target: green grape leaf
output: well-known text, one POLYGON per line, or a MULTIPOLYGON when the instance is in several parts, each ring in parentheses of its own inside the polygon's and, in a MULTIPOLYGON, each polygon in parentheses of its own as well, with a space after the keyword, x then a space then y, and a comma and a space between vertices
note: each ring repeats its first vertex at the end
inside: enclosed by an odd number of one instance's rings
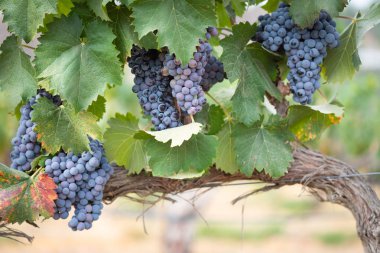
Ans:
POLYGON ((193 135, 191 139, 184 142, 180 147, 170 147, 170 143, 163 143, 153 140, 148 141, 146 147, 148 154, 150 157, 149 164, 154 176, 171 176, 181 172, 201 172, 209 168, 212 164, 213 158, 215 157, 217 141, 214 136, 206 135, 200 133, 196 135, 193 135))
POLYGON ((192 136, 197 134, 201 131, 202 127, 202 124, 196 122, 178 127, 165 129, 166 130, 156 131, 147 131, 148 135, 154 136, 157 141, 164 143, 171 141, 171 143, 170 147, 180 146, 184 143, 182 142, 189 140, 192 136))
POLYGON ((358 23, 358 40, 362 39, 365 33, 377 25, 380 24, 380 3, 376 3, 372 5, 371 5, 368 11, 357 21, 358 23))
POLYGON ((26 100, 28 98, 35 95, 37 87, 37 81, 35 75, 35 71, 30 61, 29 56, 24 53, 19 42, 17 40, 15 36, 11 36, 6 39, 3 43, 0 49, 1 50, 0 59, 0 91, 6 92, 7 96, 12 99, 7 100, 11 102, 12 106, 16 106, 22 99, 26 100))
POLYGON ((77 15, 72 15, 55 21, 48 26, 48 32, 40 38, 41 45, 36 49, 36 67, 41 78, 49 78, 51 81, 51 88, 56 90, 60 94, 62 98, 70 102, 77 111, 87 108, 98 96, 103 94, 108 84, 113 85, 117 85, 121 84, 121 77, 122 71, 120 63, 118 60, 118 52, 112 42, 116 37, 105 23, 97 21, 90 22, 85 28, 77 15), (87 38, 81 37, 84 28, 87 38))
POLYGON ((151 32, 144 36, 143 38, 139 39, 136 31, 135 33, 135 28, 132 23, 134 19, 130 16, 132 12, 127 8, 123 6, 115 8, 111 5, 108 12, 110 17, 114 21, 113 26, 114 32, 117 36, 115 43, 118 49, 121 53, 122 62, 126 62, 127 56, 130 56, 130 52, 132 48, 133 44, 139 45, 145 48, 154 49, 158 48, 156 36, 151 32))
POLYGON ((348 2, 347 0, 318 0, 314 1, 310 0, 293 0, 289 10, 293 20, 298 25, 303 28, 313 25, 316 20, 319 16, 321 10, 325 10, 333 17, 338 15, 344 9, 348 2))
POLYGON ((294 105, 289 107, 289 115, 288 113, 289 126, 291 130, 298 140, 302 142, 306 142, 318 138, 323 132, 325 130, 332 125, 339 124, 343 116, 343 112, 341 108, 335 105, 324 105, 324 107, 318 106, 313 107, 311 106, 294 105))
POLYGON ((239 172, 239 167, 236 158, 234 139, 232 136, 232 125, 228 121, 219 133, 217 138, 219 139, 217 148, 216 153, 215 163, 217 168, 225 172, 232 174, 239 172))
POLYGON ((143 169, 148 167, 148 160, 144 146, 147 140, 145 134, 143 138, 136 138, 142 135, 138 125, 138 119, 129 113, 125 116, 118 114, 116 114, 115 118, 111 118, 108 123, 109 125, 104 135, 104 144, 107 156, 110 161, 115 161, 118 165, 122 165, 132 173, 140 173, 143 169))
POLYGON ((0 9, 3 10, 4 16, 4 20, 8 25, 10 31, 15 33, 19 37, 23 38, 26 42, 30 42, 36 34, 39 26, 43 26, 43 20, 46 14, 53 14, 57 13, 57 8, 58 0, 0 0, 0 9))
POLYGON ((55 207, 54 200, 57 199, 57 195, 55 191, 56 186, 52 178, 45 174, 39 174, 38 176, 32 177, 23 172, 12 169, 0 163, 0 220, 10 223, 21 223, 25 221, 33 222, 41 216, 45 218, 49 218, 53 216, 55 207))
POLYGON ((97 100, 95 101, 88 107, 87 111, 91 113, 97 117, 99 121, 102 118, 106 110, 106 99, 102 96, 98 96, 97 100))
POLYGON ((167 46, 171 53, 175 53, 178 59, 187 62, 192 57, 196 47, 199 42, 199 38, 204 38, 205 34, 205 29, 209 26, 216 26, 216 17, 215 13, 214 0, 184 0, 180 1, 176 0, 139 0, 132 3, 134 21, 133 23, 140 38, 152 31, 157 30, 158 44, 159 47, 167 46))
POLYGON ((209 108, 208 113, 208 120, 209 118, 208 125, 208 134, 212 135, 216 134, 222 129, 224 122, 224 115, 225 117, 223 110, 220 106, 215 105, 211 105, 209 108))
POLYGON ((217 17, 217 21, 218 27, 230 27, 232 26, 230 18, 227 11, 226 10, 223 4, 223 3, 218 2, 214 3, 216 4, 215 8, 217 17))
POLYGON ((74 6, 73 2, 70 0, 58 0, 58 13, 60 13, 66 16, 68 16, 74 6))
POLYGON ((53 102, 46 98, 40 98, 37 103, 33 106, 32 121, 36 123, 35 129, 38 134, 38 140, 42 143, 42 147, 49 153, 53 154, 59 151, 61 147, 67 152, 71 151, 76 154, 89 150, 89 144, 88 135, 96 139, 101 136, 101 131, 98 125, 96 124, 97 118, 89 112, 82 112, 76 113, 73 107, 69 104, 58 106, 56 106, 53 102))
POLYGON ((233 35, 227 37, 220 42, 223 48, 223 53, 220 60, 224 63, 224 67, 230 81, 231 82, 238 80, 238 86, 232 99, 233 107, 233 111, 236 115, 237 120, 247 125, 251 125, 260 118, 260 105, 263 104, 265 91, 267 91, 276 98, 280 99, 281 95, 271 80, 270 76, 267 72, 265 68, 255 56, 257 49, 255 46, 247 45, 255 31, 256 27, 252 26, 248 23, 242 23, 233 27, 233 35))
POLYGON ((99 17, 103 20, 108 21, 110 21, 110 19, 108 15, 106 6, 108 2, 110 2, 113 0, 87 0, 87 4, 92 11, 99 17))
POLYGON ((232 0, 231 3, 231 5, 237 16, 243 16, 243 15, 245 11, 246 5, 245 0, 232 0))
POLYGON ((357 22, 353 22, 343 32, 340 37, 340 45, 336 48, 328 50, 327 56, 324 61, 323 65, 324 69, 324 73, 328 82, 333 82, 341 83, 346 80, 352 78, 356 71, 358 71, 361 64, 361 61, 358 53, 357 44, 357 22))
POLYGON ((280 0, 270 0, 272 1, 268 1, 264 6, 261 7, 265 10, 270 13, 273 12, 278 9, 280 1, 281 3, 282 1, 280 0))
POLYGON ((293 160, 291 146, 285 142, 290 139, 289 137, 289 131, 286 126, 275 122, 269 125, 263 125, 260 120, 250 127, 248 127, 242 124, 236 125, 233 129, 233 133, 236 155, 237 153, 237 161, 241 168, 241 172, 248 176, 252 174, 255 169, 259 172, 264 171, 272 177, 277 178, 282 176, 286 173, 288 168, 293 160))

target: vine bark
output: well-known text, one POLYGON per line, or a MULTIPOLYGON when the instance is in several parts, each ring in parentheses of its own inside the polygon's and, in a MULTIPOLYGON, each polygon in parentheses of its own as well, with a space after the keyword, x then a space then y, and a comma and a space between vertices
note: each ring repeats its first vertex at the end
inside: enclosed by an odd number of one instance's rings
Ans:
MULTIPOLYGON (((251 193, 251 194, 263 191, 267 191, 280 188, 287 185, 301 184, 320 201, 330 202, 341 205, 349 209, 352 213, 357 223, 357 233, 361 240, 366 253, 380 253, 380 202, 377 195, 363 176, 358 176, 358 172, 350 166, 343 162, 336 159, 302 147, 295 147, 293 153, 294 161, 287 174, 279 179, 274 179, 263 173, 255 172, 252 176, 248 177, 242 174, 229 175, 212 167, 209 172, 201 177, 183 180, 154 177, 149 173, 145 172, 138 175, 128 175, 128 171, 121 167, 115 167, 115 172, 106 186, 104 194, 104 201, 109 204, 119 197, 127 197, 136 201, 154 204, 162 199, 171 200, 168 194, 177 194, 188 190, 200 188, 211 188, 221 186, 234 181, 249 180, 259 180, 268 183, 265 187, 251 193), (145 201, 147 196, 157 196, 156 201, 145 201)), ((234 200, 235 202, 242 198, 249 196, 246 195, 234 200)))

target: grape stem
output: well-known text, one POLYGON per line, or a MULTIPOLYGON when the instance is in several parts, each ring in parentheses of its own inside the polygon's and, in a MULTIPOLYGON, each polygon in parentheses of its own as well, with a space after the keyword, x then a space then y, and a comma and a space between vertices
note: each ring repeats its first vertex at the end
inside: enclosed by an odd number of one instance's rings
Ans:
POLYGON ((42 167, 40 167, 40 168, 35 171, 35 172, 31 177, 31 179, 33 179, 38 176, 41 172, 41 171, 45 169, 42 167))
POLYGON ((317 89, 318 92, 327 102, 328 100, 325 94, 319 89, 317 89))
POLYGON ((36 48, 25 44, 21 44, 23 45, 21 46, 29 49, 36 50, 36 48))
POLYGON ((218 105, 222 108, 223 111, 227 118, 227 121, 232 121, 233 119, 231 115, 228 111, 223 105, 222 103, 221 103, 214 97, 208 92, 205 92, 208 97, 212 99, 210 100, 212 100, 218 105))
POLYGON ((337 16, 337 18, 345 19, 350 20, 354 22, 355 22, 358 20, 352 17, 346 16, 337 16))

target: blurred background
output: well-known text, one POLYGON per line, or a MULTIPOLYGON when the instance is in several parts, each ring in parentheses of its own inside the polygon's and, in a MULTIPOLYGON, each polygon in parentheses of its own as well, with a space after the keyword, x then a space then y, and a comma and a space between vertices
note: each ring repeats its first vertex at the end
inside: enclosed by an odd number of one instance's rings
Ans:
MULTIPOLYGON (((197 191, 188 192, 177 197, 178 203, 161 202, 151 208, 121 198, 105 208, 100 220, 94 223, 94 227, 89 231, 77 233, 70 230, 66 221, 45 220, 38 223, 41 228, 34 228, 29 225, 13 226, 35 236, 34 244, 22 244, 0 238, 0 253, 28 252, 33 253, 99 252, 157 253, 201 253, 205 252, 226 253, 258 252, 263 253, 277 252, 288 253, 300 252, 307 253, 356 253, 363 252, 360 242, 356 235, 355 222, 350 213, 342 207, 332 204, 320 203, 298 186, 286 187, 279 190, 252 196, 232 206, 231 200, 262 185, 231 186, 215 189, 194 200, 197 191)), ((323 104, 335 99, 344 105, 346 112, 341 124, 332 127, 319 139, 309 145, 328 155, 334 156, 351 164, 362 172, 380 171, 380 63, 380 26, 371 30, 365 37, 360 46, 359 53, 363 63, 360 70, 352 80, 341 85, 328 83, 322 86, 322 94, 315 94, 317 104, 323 104)), ((106 114, 100 123, 104 130, 107 126, 107 120, 117 112, 140 114, 140 108, 131 90, 132 80, 129 70, 125 69, 127 73, 123 86, 108 91, 106 96, 109 100, 106 114)), ((0 159, 1 163, 9 164, 10 141, 16 132, 17 122, 12 109, 8 107, 7 97, 0 93, 0 159)), ((359 10, 365 11, 374 1, 368 0, 352 0, 344 15, 353 16, 359 10)), ((243 18, 252 21, 265 12, 258 7, 249 9, 243 18)), ((217 97, 231 96, 231 92, 221 92, 222 88, 230 86, 227 82, 211 91, 217 97)), ((380 177, 368 178, 380 194, 380 177)), ((7 35, 6 25, 0 24, 0 44, 7 35)), ((347 23, 343 19, 338 21, 338 30, 342 31, 347 23)))

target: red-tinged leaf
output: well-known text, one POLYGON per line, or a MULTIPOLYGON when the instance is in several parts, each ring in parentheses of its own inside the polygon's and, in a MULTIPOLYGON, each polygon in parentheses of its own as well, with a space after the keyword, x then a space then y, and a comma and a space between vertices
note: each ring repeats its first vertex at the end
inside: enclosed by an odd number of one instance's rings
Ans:
POLYGON ((52 178, 51 178, 46 174, 41 174, 35 177, 31 177, 25 173, 10 168, 0 163, 0 220, 10 223, 21 223, 25 221, 29 221, 31 222, 37 220, 39 216, 43 216, 45 218, 50 218, 54 213, 54 200, 58 197, 55 191, 56 186, 52 178))

